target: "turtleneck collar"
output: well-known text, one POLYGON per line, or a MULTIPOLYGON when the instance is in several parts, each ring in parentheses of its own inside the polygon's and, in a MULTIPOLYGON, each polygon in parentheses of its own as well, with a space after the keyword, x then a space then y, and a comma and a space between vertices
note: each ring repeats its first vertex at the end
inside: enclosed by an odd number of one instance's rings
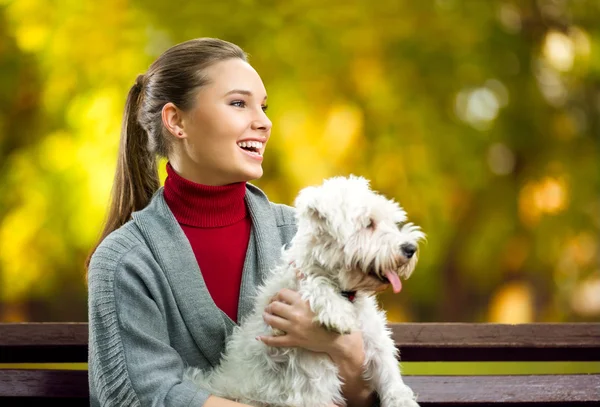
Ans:
POLYGON ((238 222, 246 217, 248 213, 245 201, 246 183, 242 182, 221 186, 210 186, 196 183, 181 177, 168 162, 166 166, 167 176, 164 186, 164 198, 179 224, 197 227, 207 228, 227 226, 238 222))

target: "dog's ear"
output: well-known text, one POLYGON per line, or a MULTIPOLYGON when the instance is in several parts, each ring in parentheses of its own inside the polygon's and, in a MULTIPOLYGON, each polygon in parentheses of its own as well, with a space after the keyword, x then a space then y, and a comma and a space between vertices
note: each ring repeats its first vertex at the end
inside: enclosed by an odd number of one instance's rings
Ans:
POLYGON ((324 215, 319 207, 319 194, 320 190, 319 187, 310 186, 301 190, 298 195, 295 201, 295 207, 299 215, 312 219, 316 221, 320 221, 324 219, 324 215))

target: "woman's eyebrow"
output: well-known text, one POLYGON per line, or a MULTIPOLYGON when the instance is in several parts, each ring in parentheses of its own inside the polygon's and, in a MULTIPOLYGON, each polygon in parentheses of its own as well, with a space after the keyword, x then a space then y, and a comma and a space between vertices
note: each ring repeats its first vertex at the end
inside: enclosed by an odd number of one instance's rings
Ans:
MULTIPOLYGON (((238 89, 233 89, 235 90, 231 90, 226 93, 225 96, 236 93, 239 94, 241 94, 249 96, 253 96, 252 92, 248 90, 238 89)), ((265 94, 264 100, 268 99, 267 98, 267 96, 265 94)))

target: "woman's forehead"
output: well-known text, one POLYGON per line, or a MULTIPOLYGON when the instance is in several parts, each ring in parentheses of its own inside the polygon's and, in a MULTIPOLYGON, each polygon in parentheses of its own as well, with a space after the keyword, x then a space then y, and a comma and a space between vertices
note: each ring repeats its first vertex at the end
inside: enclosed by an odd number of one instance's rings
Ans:
POLYGON ((253 96, 263 99, 266 95, 266 91, 263 83, 259 75, 251 65, 240 59, 230 59, 232 60, 221 61, 207 68, 207 74, 209 78, 209 84, 206 86, 221 96, 225 96, 236 90, 249 93, 253 96))

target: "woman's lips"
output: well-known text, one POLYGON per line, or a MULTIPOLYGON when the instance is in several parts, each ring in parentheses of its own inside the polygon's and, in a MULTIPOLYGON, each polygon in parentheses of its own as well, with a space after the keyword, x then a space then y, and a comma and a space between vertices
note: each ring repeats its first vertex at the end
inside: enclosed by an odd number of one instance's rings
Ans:
POLYGON ((263 160, 263 156, 256 152, 250 151, 245 149, 241 147, 238 147, 244 154, 253 159, 262 162, 263 160))

